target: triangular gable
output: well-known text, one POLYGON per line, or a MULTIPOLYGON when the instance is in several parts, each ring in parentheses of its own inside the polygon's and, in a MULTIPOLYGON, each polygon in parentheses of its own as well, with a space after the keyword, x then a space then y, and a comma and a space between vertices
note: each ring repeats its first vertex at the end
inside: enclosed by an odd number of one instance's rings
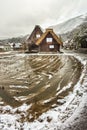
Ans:
POLYGON ((38 25, 36 25, 32 32, 27 40, 27 41, 31 41, 34 42, 35 40, 36 39, 32 37, 35 35, 32 35, 36 33, 36 30, 38 30, 38 31, 42 36, 43 32, 40 26, 38 25))
POLYGON ((55 40, 56 40, 58 44, 62 45, 63 44, 59 37, 53 32, 53 29, 46 29, 46 32, 42 34, 42 35, 38 40, 36 43, 36 45, 38 45, 44 40, 48 33, 52 33, 51 34, 55 40))

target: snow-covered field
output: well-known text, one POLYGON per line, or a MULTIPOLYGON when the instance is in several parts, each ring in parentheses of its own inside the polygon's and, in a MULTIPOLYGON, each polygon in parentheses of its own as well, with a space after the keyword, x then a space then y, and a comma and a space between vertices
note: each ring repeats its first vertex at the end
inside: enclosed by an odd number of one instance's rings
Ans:
POLYGON ((74 123, 74 120, 79 114, 81 110, 84 106, 86 99, 86 93, 87 77, 86 64, 87 60, 86 55, 76 54, 75 53, 71 54, 68 53, 60 55, 45 55, 41 54, 35 55, 21 54, 8 53, 4 54, 0 54, 0 109, 0 130, 61 130, 68 127, 68 124, 73 121, 74 123))

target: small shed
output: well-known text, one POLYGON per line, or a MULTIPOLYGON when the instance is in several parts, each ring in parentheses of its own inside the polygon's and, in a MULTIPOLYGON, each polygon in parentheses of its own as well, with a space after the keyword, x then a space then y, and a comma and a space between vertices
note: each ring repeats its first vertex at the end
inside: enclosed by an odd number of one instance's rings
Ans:
POLYGON ((54 33, 53 29, 46 29, 46 32, 42 34, 42 36, 37 40, 36 45, 39 46, 39 51, 42 52, 56 52, 60 51, 60 46, 64 45, 63 44, 63 43, 59 37, 54 33))
POLYGON ((9 43, 3 43, 1 44, 0 42, 0 51, 11 51, 11 47, 9 43))
POLYGON ((13 43, 13 50, 18 51, 22 50, 22 43, 13 43))
POLYGON ((9 43, 6 43, 4 46, 4 50, 7 51, 11 51, 11 47, 9 43))
POLYGON ((36 25, 31 34, 28 38, 27 41, 27 45, 28 51, 37 50, 38 50, 38 46, 35 44, 40 37, 42 36, 43 32, 40 26, 38 25, 36 25))

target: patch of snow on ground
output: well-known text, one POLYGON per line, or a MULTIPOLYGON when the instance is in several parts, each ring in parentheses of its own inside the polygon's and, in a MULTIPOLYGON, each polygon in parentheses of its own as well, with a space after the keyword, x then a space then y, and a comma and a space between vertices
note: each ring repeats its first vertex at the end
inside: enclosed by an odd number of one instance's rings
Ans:
MULTIPOLYGON (((70 83, 67 86, 63 87, 63 89, 60 90, 56 95, 58 95, 67 89, 70 88, 72 84, 72 82, 70 83)), ((57 89, 57 92, 59 88, 57 89)), ((59 87, 59 86, 58 86, 59 87)))
POLYGON ((18 118, 16 115, 4 114, 0 114, 0 130, 18 130, 20 128, 20 124, 17 122, 18 118))
POLYGON ((29 88, 27 86, 15 85, 10 85, 10 88, 29 88))

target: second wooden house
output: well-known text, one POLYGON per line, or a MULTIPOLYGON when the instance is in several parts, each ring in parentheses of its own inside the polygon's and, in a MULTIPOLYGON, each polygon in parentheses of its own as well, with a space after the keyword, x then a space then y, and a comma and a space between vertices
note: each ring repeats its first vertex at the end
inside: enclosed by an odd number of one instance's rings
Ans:
POLYGON ((40 37, 42 36, 43 32, 40 26, 38 25, 36 25, 31 34, 27 40, 27 47, 29 52, 39 51, 38 50, 39 47, 35 44, 40 37))

